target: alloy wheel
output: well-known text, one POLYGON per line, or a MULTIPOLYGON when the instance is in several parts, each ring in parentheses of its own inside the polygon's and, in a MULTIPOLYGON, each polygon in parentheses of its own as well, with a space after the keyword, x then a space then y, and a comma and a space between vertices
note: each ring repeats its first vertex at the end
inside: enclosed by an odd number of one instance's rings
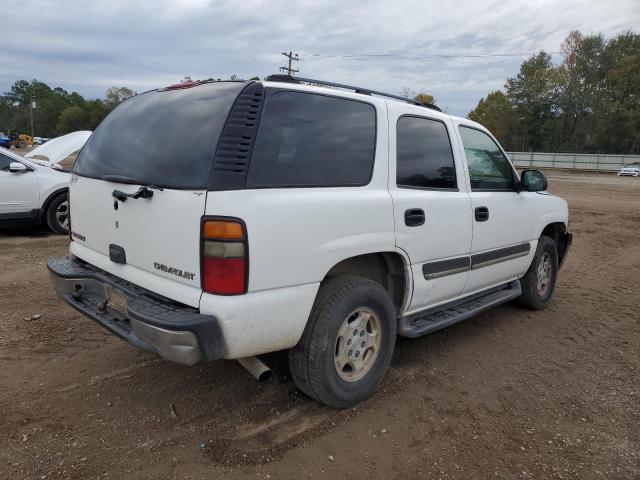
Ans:
POLYGON ((60 227, 64 229, 64 230, 68 230, 69 226, 69 208, 68 199, 63 202, 57 207, 55 215, 56 221, 60 227))

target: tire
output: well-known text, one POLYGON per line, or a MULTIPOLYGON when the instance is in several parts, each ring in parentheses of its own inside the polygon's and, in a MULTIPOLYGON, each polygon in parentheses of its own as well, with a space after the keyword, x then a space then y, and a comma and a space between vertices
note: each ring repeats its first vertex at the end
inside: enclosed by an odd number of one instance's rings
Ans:
POLYGON ((304 332, 298 344, 289 351, 289 365, 295 384, 307 395, 327 405, 338 408, 349 407, 367 398, 379 384, 390 362, 395 344, 397 318, 394 305, 387 291, 378 283, 366 278, 355 276, 341 276, 324 282, 321 286, 304 332), (349 360, 342 368, 337 365, 349 360))
POLYGON ((66 192, 64 192, 54 197, 49 204, 46 210, 45 215, 46 223, 49 229, 58 234, 69 234, 69 215, 68 196, 66 192), (66 210, 66 216, 62 214, 66 210))
POLYGON ((529 309, 538 310, 544 308, 549 302, 554 292, 558 271, 558 256, 556 244, 550 237, 545 236, 541 236, 539 240, 533 261, 526 274, 520 279, 522 290, 522 294, 516 301, 519 305, 529 309))

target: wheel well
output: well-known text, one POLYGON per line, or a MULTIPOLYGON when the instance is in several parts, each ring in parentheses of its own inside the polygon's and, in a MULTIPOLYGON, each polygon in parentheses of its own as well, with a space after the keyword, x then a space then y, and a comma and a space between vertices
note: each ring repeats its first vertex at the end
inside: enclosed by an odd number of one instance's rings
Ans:
POLYGON ((356 256, 344 260, 333 266, 326 275, 324 280, 341 275, 356 275, 368 278, 381 284, 389 293, 398 313, 405 303, 408 290, 407 288, 408 284, 404 260, 401 255, 395 252, 379 252, 356 256))
POLYGON ((45 213, 46 215, 47 208, 48 210, 49 205, 54 198, 60 194, 68 192, 68 188, 64 188, 57 190, 50 194, 47 198, 43 204, 42 209, 43 216, 45 213))
POLYGON ((558 256, 558 260, 561 265, 567 248, 566 227, 564 223, 560 222, 556 222, 548 225, 544 228, 541 234, 548 237, 552 239, 556 245, 558 256))

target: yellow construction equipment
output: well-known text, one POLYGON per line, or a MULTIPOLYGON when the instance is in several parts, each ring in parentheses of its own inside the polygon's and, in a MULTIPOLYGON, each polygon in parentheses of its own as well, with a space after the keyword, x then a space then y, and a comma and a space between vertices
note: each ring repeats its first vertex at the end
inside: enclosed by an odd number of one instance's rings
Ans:
POLYGON ((8 132, 8 136, 10 140, 10 146, 14 148, 25 148, 28 146, 33 146, 34 142, 33 137, 25 134, 18 134, 16 129, 10 129, 8 132))

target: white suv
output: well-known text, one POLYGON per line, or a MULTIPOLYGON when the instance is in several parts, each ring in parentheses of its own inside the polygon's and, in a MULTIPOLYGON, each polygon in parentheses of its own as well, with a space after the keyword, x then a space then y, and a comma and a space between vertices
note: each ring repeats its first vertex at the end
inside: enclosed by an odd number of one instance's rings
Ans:
POLYGON ((79 156, 71 179, 70 196, 72 217, 70 255, 48 262, 57 293, 70 305, 131 344, 183 364, 216 359, 240 359, 248 368, 261 363, 253 356, 288 348, 292 377, 302 391, 328 405, 345 408, 367 397, 380 381, 390 361, 397 334, 414 338, 467 318, 491 306, 515 299, 528 308, 542 308, 551 298, 559 268, 571 242, 566 201, 547 192, 544 174, 528 169, 520 177, 496 140, 480 124, 441 113, 438 109, 369 90, 313 80, 273 76, 264 81, 178 85, 137 95, 121 104, 98 127, 79 156))
POLYGON ((67 194, 70 176, 67 170, 70 170, 80 150, 92 132, 88 131, 78 131, 61 136, 26 153, 24 157, 16 154, 7 149, 0 148, 0 227, 10 227, 28 224, 44 223, 55 233, 68 234, 68 207, 67 194))

